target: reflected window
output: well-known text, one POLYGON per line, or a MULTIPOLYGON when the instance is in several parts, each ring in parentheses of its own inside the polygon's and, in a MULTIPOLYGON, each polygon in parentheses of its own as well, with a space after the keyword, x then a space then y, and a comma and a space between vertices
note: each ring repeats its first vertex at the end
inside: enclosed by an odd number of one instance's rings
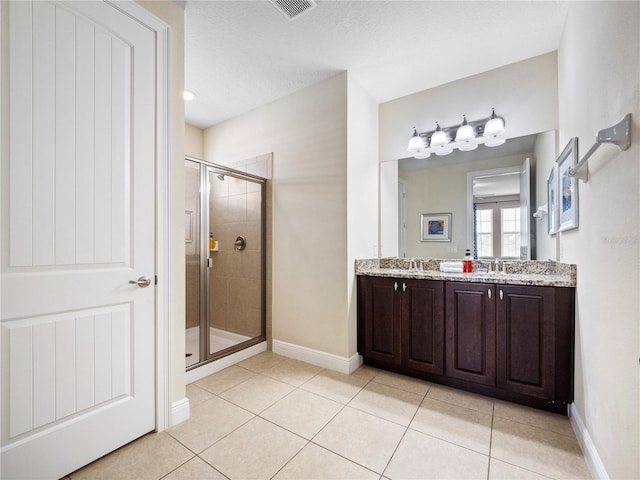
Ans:
POLYGON ((519 202, 507 201, 499 201, 476 204, 476 221, 475 228, 477 255, 478 259, 489 259, 500 258, 507 259, 520 257, 521 237, 521 211, 519 202))
POLYGON ((493 209, 482 209, 478 208, 476 212, 476 232, 477 254, 479 258, 489 257, 493 257, 493 209))
POLYGON ((502 257, 512 257, 517 258, 520 256, 521 234, 520 207, 501 208, 501 249, 502 257))

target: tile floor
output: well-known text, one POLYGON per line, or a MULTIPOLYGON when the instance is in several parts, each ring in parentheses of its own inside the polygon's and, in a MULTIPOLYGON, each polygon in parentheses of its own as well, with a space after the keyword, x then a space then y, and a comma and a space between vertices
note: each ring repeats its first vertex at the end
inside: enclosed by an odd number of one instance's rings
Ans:
POLYGON ((266 352, 186 386, 191 408, 191 419, 167 431, 148 435, 68 476, 72 479, 252 479, 586 479, 591 478, 568 418, 363 366, 351 375, 345 375, 266 352))

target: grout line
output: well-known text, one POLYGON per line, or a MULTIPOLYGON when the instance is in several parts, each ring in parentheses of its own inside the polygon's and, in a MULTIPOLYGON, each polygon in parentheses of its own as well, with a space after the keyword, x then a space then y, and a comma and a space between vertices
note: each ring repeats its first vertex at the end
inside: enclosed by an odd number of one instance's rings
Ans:
POLYGON ((195 456, 204 462, 204 463, 212 468, 226 479, 230 480, 230 478, 214 466, 209 463, 203 458, 198 455, 195 456))
POLYGON ((487 480, 489 480, 490 476, 491 466, 492 455, 491 455, 493 444, 492 445, 493 439, 493 433, 495 414, 495 401, 494 401, 492 410, 491 425, 489 444, 489 460, 487 466, 487 480))
POLYGON ((398 450, 406 435, 409 430, 409 427, 407 426, 400 439, 394 449, 383 469, 382 468, 381 476, 384 476, 384 474, 388 468, 390 464, 398 450))
MULTIPOLYGON (((272 479, 276 477, 286 466, 304 450, 311 442, 307 439, 307 443, 301 448, 288 460, 270 477, 268 478, 272 479)), ((284 427, 279 427, 282 428, 284 427)))
POLYGON ((359 466, 375 474, 380 476, 382 479, 383 474, 375 471, 368 467, 359 463, 354 460, 349 458, 322 445, 316 443, 312 441, 308 442, 313 445, 329 452, 351 463, 359 466))

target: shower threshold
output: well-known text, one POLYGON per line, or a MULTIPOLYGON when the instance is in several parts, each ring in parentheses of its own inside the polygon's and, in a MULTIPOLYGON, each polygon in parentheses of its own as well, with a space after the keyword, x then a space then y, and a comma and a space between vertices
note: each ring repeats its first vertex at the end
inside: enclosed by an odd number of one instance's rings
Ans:
MULTIPOLYGON (((209 343, 211 352, 217 352, 244 342, 249 340, 254 337, 246 336, 213 327, 210 327, 210 338, 209 343)), ((185 363, 187 368, 200 362, 199 355, 199 326, 186 329, 185 341, 186 339, 186 354, 193 354, 185 357, 185 363)))

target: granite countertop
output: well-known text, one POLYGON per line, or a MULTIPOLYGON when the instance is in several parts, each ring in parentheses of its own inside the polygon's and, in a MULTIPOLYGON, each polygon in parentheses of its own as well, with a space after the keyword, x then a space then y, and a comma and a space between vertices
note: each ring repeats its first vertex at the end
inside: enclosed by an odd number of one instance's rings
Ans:
POLYGON ((387 258, 383 259, 377 259, 355 260, 355 275, 421 279, 481 283, 488 283, 512 285, 550 286, 557 287, 576 287, 576 265, 549 261, 504 261, 506 273, 478 272, 477 270, 488 266, 488 262, 474 261, 474 273, 444 273, 439 271, 440 262, 453 260, 416 259, 422 269, 409 268, 410 264, 410 259, 387 258))

